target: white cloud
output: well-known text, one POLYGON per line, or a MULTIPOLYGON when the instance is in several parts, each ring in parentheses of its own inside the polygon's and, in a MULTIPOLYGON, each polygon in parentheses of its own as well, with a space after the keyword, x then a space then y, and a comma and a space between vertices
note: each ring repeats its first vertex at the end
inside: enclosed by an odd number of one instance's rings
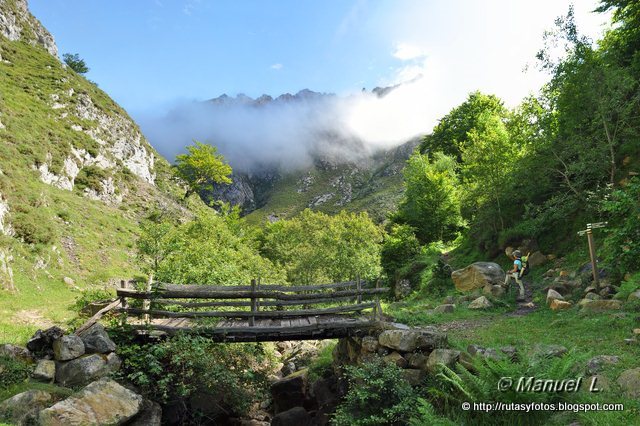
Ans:
POLYGON ((591 13, 598 5, 598 0, 584 0, 576 3, 571 0, 539 0, 535 3, 506 0, 486 0, 482 2, 463 0, 451 0, 447 2, 426 2, 419 0, 402 0, 402 7, 396 7, 376 23, 380 32, 395 49, 391 55, 400 61, 398 66, 380 78, 380 84, 406 81, 418 75, 431 76, 430 69, 436 63, 443 72, 438 75, 437 88, 439 93, 431 93, 428 97, 429 101, 440 105, 439 117, 465 98, 468 93, 477 90, 498 95, 509 106, 515 106, 527 95, 538 90, 549 77, 538 71, 534 65, 536 52, 543 47, 543 31, 554 28, 554 19, 567 13, 570 3, 574 2, 575 16, 578 30, 594 39, 599 38, 604 23, 609 21, 609 15, 591 13))
POLYGON ((193 12, 197 6, 200 2, 200 0, 187 0, 186 4, 185 5, 182 10, 185 15, 191 16, 193 12))
POLYGON ((275 63, 270 66, 271 69, 276 70, 281 70, 283 67, 284 66, 280 63, 275 63))
POLYGON ((427 55, 426 54, 421 47, 405 43, 398 43, 393 54, 394 57, 403 61, 411 60, 421 58, 427 55))

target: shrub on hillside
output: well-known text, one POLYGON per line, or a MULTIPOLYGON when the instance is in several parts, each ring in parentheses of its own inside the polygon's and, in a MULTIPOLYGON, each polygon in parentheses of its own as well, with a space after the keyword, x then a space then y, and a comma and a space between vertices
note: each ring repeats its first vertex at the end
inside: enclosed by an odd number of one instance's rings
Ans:
POLYGON ((11 222, 15 232, 16 237, 29 244, 50 244, 55 238, 55 231, 50 218, 44 210, 30 207, 24 207, 13 215, 11 222))
POLYGON ((616 281, 620 281, 626 273, 633 272, 640 270, 638 259, 640 259, 640 227, 638 223, 640 219, 640 179, 634 178, 622 189, 614 191, 611 197, 603 203, 603 210, 609 214, 609 226, 606 230, 607 236, 605 243, 605 262, 612 276, 616 281))
POLYGON ((349 389, 343 401, 336 410, 333 420, 335 425, 340 426, 389 425, 406 424, 415 406, 417 395, 409 383, 403 378, 402 369, 394 364, 388 364, 381 360, 356 366, 345 367, 349 383, 349 389))
POLYGON ((108 172, 101 168, 96 166, 87 166, 82 168, 75 179, 75 185, 79 190, 83 190, 85 188, 89 188, 97 192, 102 192, 102 182, 109 177, 108 172))
POLYGON ((3 387, 22 382, 28 379, 33 369, 30 365, 10 357, 0 356, 0 383, 3 387))
POLYGON ((387 236, 382 246, 381 253, 381 264, 384 271, 389 279, 394 279, 398 270, 406 265, 416 256, 421 253, 421 247, 419 242, 415 235, 414 229, 408 225, 393 224, 391 231, 387 236))
MULTIPOLYGON (((262 346, 253 344, 241 344, 227 345, 213 342, 205 337, 189 335, 178 335, 160 343, 154 344, 138 344, 119 340, 118 353, 123 358, 123 369, 119 373, 122 379, 126 380, 137 386, 146 397, 163 403, 172 402, 188 407, 192 398, 196 395, 206 395, 210 405, 218 407, 221 414, 230 415, 240 415, 246 412, 252 403, 261 400, 268 386, 266 378, 271 368, 270 360, 262 350, 262 346)), ((198 413, 193 412, 189 414, 197 417, 198 413)))

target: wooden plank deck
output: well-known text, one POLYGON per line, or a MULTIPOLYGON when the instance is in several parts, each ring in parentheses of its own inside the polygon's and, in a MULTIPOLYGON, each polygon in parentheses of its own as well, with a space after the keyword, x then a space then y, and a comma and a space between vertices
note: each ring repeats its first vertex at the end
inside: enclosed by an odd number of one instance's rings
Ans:
POLYGON ((214 326, 199 325, 197 320, 186 318, 172 318, 152 319, 147 323, 141 320, 131 321, 133 328, 141 332, 156 330, 172 335, 181 332, 205 335, 213 340, 223 342, 247 342, 297 340, 313 340, 365 335, 373 328, 378 326, 380 322, 372 320, 368 317, 350 317, 345 315, 322 316, 312 316, 308 317, 284 319, 256 318, 254 326, 249 326, 249 319, 221 320, 214 326))

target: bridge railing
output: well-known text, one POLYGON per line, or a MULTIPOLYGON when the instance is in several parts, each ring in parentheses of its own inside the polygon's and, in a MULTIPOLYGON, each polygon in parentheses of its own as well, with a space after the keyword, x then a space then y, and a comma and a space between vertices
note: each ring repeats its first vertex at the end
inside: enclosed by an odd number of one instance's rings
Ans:
POLYGON ((373 287, 358 278, 353 281, 325 284, 301 286, 269 284, 261 284, 259 280, 252 280, 250 285, 240 286, 187 285, 156 282, 148 284, 144 291, 127 288, 126 281, 121 281, 121 288, 116 291, 120 301, 120 307, 116 309, 125 314, 124 321, 128 315, 142 316, 146 321, 150 318, 215 318, 248 320, 248 326, 254 327, 257 319, 289 319, 303 317, 317 317, 340 314, 359 313, 366 310, 372 310, 373 320, 379 320, 382 313, 379 296, 389 290, 380 287, 378 280, 373 287), (127 299, 142 300, 142 307, 131 307, 127 299), (364 297, 373 297, 373 301, 363 301, 364 297), (321 307, 310 307, 313 305, 324 305, 321 307), (166 307, 174 307, 172 311, 166 307), (290 309, 295 306, 302 308, 290 309))

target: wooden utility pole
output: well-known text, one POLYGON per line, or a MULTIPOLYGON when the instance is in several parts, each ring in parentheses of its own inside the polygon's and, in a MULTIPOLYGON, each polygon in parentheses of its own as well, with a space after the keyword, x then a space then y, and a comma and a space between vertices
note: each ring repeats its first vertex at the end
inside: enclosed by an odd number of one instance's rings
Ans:
POLYGON ((586 234, 588 242, 590 258, 592 267, 592 271, 594 283, 597 286, 599 283, 599 277, 597 265, 597 259, 595 245, 593 237, 593 229, 602 228, 606 227, 608 223, 606 222, 601 222, 597 223, 587 223, 587 229, 582 231, 578 231, 578 235, 582 236, 586 234))

